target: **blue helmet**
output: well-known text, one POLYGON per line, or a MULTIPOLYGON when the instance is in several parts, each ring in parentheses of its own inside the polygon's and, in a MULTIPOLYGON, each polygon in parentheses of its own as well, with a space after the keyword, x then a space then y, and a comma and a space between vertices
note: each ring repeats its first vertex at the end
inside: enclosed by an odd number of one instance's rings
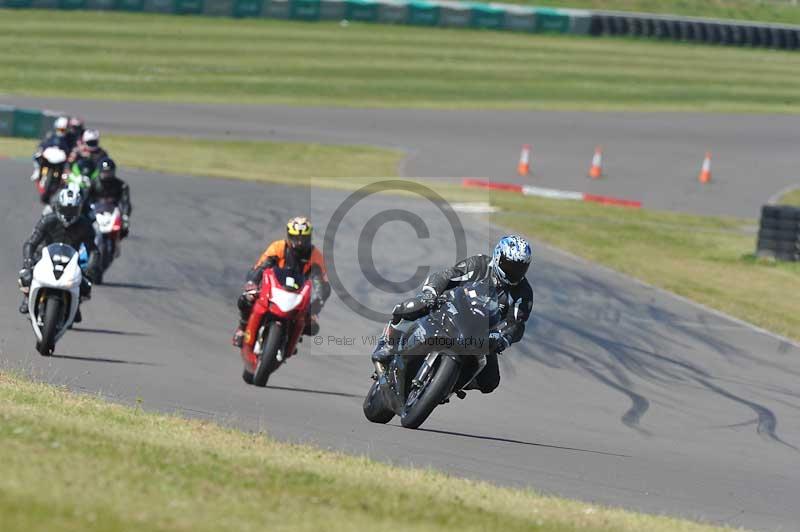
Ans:
POLYGON ((523 279, 532 261, 532 250, 530 244, 522 237, 515 235, 510 235, 501 238, 494 250, 491 264, 496 278, 501 282, 508 285, 516 285, 523 279))

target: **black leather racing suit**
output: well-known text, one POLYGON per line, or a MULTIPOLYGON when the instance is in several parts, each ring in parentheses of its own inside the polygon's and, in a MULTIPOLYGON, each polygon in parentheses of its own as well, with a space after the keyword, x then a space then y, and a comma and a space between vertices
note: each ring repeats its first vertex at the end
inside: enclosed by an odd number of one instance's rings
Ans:
POLYGON ((129 218, 132 211, 132 205, 130 199, 130 190, 128 184, 115 176, 102 179, 94 179, 89 190, 89 199, 85 202, 85 206, 103 200, 108 200, 118 206, 123 217, 123 222, 122 237, 127 237, 129 226, 129 218))
POLYGON ((53 211, 41 217, 30 236, 23 246, 23 269, 32 270, 41 248, 52 243, 66 243, 78 251, 81 244, 85 245, 89 258, 81 288, 81 296, 90 297, 91 289, 91 280, 96 273, 99 265, 99 256, 95 241, 95 233, 92 223, 83 215, 71 225, 66 228, 53 211))
MULTIPOLYGON (((533 291, 526 278, 516 285, 498 286, 500 311, 504 321, 500 327, 499 351, 523 338, 526 323, 532 311, 533 301, 533 291)), ((466 283, 482 280, 494 275, 491 266, 491 257, 484 255, 474 255, 447 269, 430 275, 423 284, 422 293, 428 292, 437 297, 446 291, 466 283)), ((500 381, 499 367, 496 353, 487 354, 487 364, 475 380, 477 387, 484 393, 489 393, 496 389, 500 381)), ((398 305, 393 313, 392 323, 399 323, 403 305, 398 305)), ((417 319, 427 312, 427 309, 422 313, 412 318, 417 319)))

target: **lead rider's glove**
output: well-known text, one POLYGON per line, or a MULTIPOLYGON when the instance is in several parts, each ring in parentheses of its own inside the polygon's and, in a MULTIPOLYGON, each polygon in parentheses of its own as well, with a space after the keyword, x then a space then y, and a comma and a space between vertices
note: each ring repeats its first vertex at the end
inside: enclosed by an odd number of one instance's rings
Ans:
POLYGON ((417 297, 419 301, 423 303, 428 309, 433 308, 436 304, 438 299, 436 294, 431 290, 423 290, 417 297))
POLYGON ((243 296, 250 302, 254 301, 258 293, 258 287, 253 281, 249 281, 244 284, 242 291, 243 296))
POLYGON ((27 268, 23 268, 19 273, 18 284, 21 289, 30 287, 32 280, 32 271, 27 268))

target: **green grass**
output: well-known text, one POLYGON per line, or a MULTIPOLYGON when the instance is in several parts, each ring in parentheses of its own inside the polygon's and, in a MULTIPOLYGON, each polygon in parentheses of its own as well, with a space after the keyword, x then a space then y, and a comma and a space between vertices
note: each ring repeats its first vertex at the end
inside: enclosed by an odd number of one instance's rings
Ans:
POLYGON ((654 517, 453 478, 441 473, 393 467, 304 446, 278 443, 262 434, 256 435, 225 429, 210 423, 151 414, 0 373, 0 496, 0 522, 6 531, 181 531, 256 530, 343 531, 361 530, 390 531, 483 530, 568 532, 711 531, 723 529, 662 517, 654 517))
POLYGON ((800 207, 800 186, 793 190, 788 192, 782 196, 779 203, 786 205, 792 205, 800 207))
POLYGON ((700 216, 520 197, 507 194, 496 194, 493 202, 508 212, 494 216, 494 221, 578 255, 786 336, 800 340, 800 299, 786 297, 786 293, 800 293, 800 263, 781 263, 754 259, 756 220, 700 216))
POLYGON ((61 31, 53 31, 46 11, 1 10, 0 21, 0 90, 7 94, 123 100, 391 107, 616 110, 671 110, 800 113, 800 64, 798 53, 760 49, 744 49, 626 39, 614 39, 358 24, 312 23, 92 12, 57 12, 61 31))
POLYGON ((725 18, 755 21, 764 21, 791 24, 800 24, 800 6, 791 4, 791 0, 508 0, 511 2, 531 5, 606 10, 630 11, 702 17, 725 18))
MULTIPOLYGON (((396 175, 398 166, 403 156, 401 152, 373 147, 281 142, 209 140, 186 138, 105 135, 102 143, 119 165, 128 168, 137 168, 165 173, 243 179, 300 185, 318 184, 322 181, 344 186, 351 185, 363 177, 396 175)), ((35 141, 27 139, 0 138, 0 156, 15 157, 29 157, 35 148, 35 141)))

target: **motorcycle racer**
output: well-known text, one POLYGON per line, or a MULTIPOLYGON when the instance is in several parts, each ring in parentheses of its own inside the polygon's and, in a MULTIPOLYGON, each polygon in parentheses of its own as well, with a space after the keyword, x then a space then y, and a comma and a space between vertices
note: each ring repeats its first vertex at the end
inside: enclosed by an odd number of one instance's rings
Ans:
MULTIPOLYGON (((79 141, 70 154, 68 160, 69 164, 85 161, 90 161, 95 171, 100 160, 108 157, 108 153, 100 145, 100 132, 96 129, 86 129, 83 133, 79 141)), ((93 172, 91 177, 95 177, 93 172)))
POLYGON ((331 290, 322 253, 311 242, 313 227, 307 217, 294 217, 288 221, 286 228, 286 238, 272 242, 259 258, 247 274, 242 293, 237 302, 240 313, 240 319, 231 343, 238 348, 242 346, 244 331, 252 311, 254 301, 258 294, 265 269, 275 266, 300 270, 312 283, 312 301, 304 335, 315 335, 319 330, 318 315, 330 294, 331 290))
POLYGON ((116 164, 110 157, 105 157, 99 161, 97 169, 99 179, 91 181, 90 185, 88 203, 95 203, 101 200, 109 200, 119 207, 122 217, 122 226, 121 235, 123 239, 129 234, 130 215, 132 211, 132 206, 130 200, 130 193, 129 184, 116 176, 116 164))
POLYGON ((73 116, 68 119, 68 124, 66 136, 69 146, 67 153, 70 153, 75 147, 81 139, 85 129, 84 122, 80 117, 73 116))
MULTIPOLYGON (((24 292, 30 285, 33 277, 32 272, 35 261, 41 247, 54 243, 64 243, 78 250, 83 243, 89 255, 89 261, 86 267, 81 287, 81 299, 89 299, 91 294, 91 280, 98 267, 98 252, 95 242, 95 233, 91 221, 81 214, 82 210, 83 196, 78 186, 70 185, 59 192, 52 212, 43 215, 37 223, 31 235, 23 245, 23 267, 19 274, 19 287, 24 292)), ((25 296, 19 310, 23 315, 28 313, 28 300, 25 296)), ((79 310, 74 321, 77 323, 81 321, 79 310)))
POLYGON ((64 116, 58 118, 54 121, 53 128, 39 144, 32 157, 34 168, 31 176, 31 180, 35 180, 38 178, 42 162, 42 155, 47 148, 51 147, 60 148, 66 155, 70 154, 72 147, 70 144, 68 134, 68 118, 64 116))
POLYGON ((496 347, 486 356, 487 364, 466 389, 478 389, 483 393, 490 393, 499 386, 500 378, 497 354, 523 338, 526 323, 531 313, 533 304, 533 291, 525 275, 532 261, 531 245, 523 238, 515 235, 502 237, 495 247, 492 256, 478 255, 469 257, 450 268, 430 275, 426 280, 419 295, 412 299, 397 305, 392 312, 392 318, 387 325, 372 354, 372 361, 387 364, 393 355, 393 347, 400 338, 401 333, 396 326, 404 319, 415 320, 428 314, 442 294, 446 291, 466 283, 492 278, 499 293, 499 303, 504 322, 493 337, 496 347))

